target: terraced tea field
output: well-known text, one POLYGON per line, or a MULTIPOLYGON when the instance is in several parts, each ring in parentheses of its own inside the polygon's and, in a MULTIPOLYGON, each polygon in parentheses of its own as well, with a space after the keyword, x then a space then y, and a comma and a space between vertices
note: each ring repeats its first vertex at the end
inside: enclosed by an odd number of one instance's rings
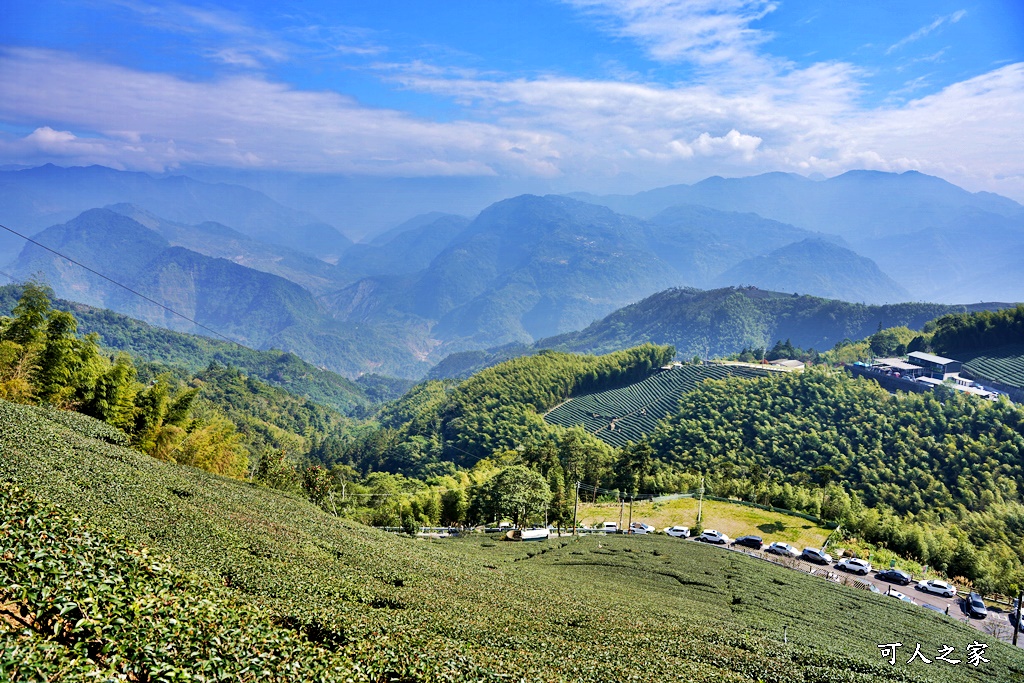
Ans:
POLYGON ((119 445, 118 433, 86 419, 56 420, 42 410, 0 401, 0 483, 0 559, 0 680, 118 680, 347 681, 415 683, 489 681, 820 683, 1024 682, 1024 653, 958 622, 882 596, 833 584, 738 554, 665 537, 558 538, 536 543, 507 543, 480 533, 443 542, 390 535, 336 518, 300 498, 152 459, 119 445), (933 662, 941 646, 952 646, 960 659, 975 640, 987 647, 979 666, 933 662), (904 643, 894 665, 879 652, 879 643, 904 643), (907 661, 917 643, 933 664, 907 661))
POLYGON ((1018 344, 1001 347, 970 355, 960 354, 956 357, 964 359, 963 368, 973 376, 983 381, 988 380, 1002 383, 1013 387, 1024 388, 1024 344, 1018 344))
POLYGON ((581 425, 589 432, 611 445, 620 447, 629 442, 637 442, 652 431, 663 418, 675 410, 682 395, 696 388, 699 383, 707 379, 721 379, 732 376, 756 377, 765 375, 768 371, 739 366, 712 365, 708 366, 685 365, 659 372, 640 382, 622 388, 575 397, 551 410, 543 417, 548 423, 568 427, 581 425))

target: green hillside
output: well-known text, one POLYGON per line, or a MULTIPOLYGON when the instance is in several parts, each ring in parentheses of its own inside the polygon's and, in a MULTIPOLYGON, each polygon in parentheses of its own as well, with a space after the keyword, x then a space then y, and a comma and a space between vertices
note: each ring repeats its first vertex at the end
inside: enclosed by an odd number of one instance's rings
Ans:
POLYGON ((579 396, 568 400, 544 415, 544 419, 549 423, 567 427, 582 425, 586 430, 610 445, 620 447, 629 442, 635 443, 653 432, 661 420, 677 410, 680 397, 706 379, 721 379, 732 375, 744 377, 762 376, 766 371, 742 367, 685 365, 657 373, 642 381, 622 388, 579 396))
POLYGON ((206 680, 331 681, 678 681, 852 682, 1009 681, 1024 677, 1024 656, 1006 644, 940 615, 715 548, 663 538, 565 538, 535 545, 497 543, 483 535, 449 542, 427 542, 387 535, 334 517, 296 497, 154 460, 81 432, 102 433, 84 417, 59 425, 42 410, 0 401, 0 504, 3 510, 0 596, 8 617, 0 621, 0 672, 14 680, 184 680, 205 671, 206 680), (929 656, 948 644, 962 657, 975 640, 988 646, 981 666, 904 664, 917 642, 929 656), (879 654, 879 643, 904 642, 895 666, 879 654))

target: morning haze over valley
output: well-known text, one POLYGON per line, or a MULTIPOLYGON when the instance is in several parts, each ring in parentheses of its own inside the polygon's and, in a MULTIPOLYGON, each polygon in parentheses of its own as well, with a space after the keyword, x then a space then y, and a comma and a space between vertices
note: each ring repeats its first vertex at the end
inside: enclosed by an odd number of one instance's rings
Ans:
POLYGON ((157 680, 402 681, 1024 681, 1020 608, 1024 585, 1024 10, 1015 2, 802 3, 739 0, 309 3, 17 0, 0 10, 0 672, 13 681, 157 680))

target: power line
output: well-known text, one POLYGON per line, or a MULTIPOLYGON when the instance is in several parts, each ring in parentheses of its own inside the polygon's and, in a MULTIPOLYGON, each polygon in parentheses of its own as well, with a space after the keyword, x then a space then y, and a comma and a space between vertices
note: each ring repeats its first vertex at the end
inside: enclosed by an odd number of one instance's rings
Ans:
MULTIPOLYGON (((170 313, 187 321, 217 337, 230 343, 241 347, 242 345, 211 328, 119 282, 31 238, 0 223, 1 228, 73 264, 78 266, 91 273, 165 310, 170 313)), ((3 273, 13 281, 18 281, 7 273, 3 273)))

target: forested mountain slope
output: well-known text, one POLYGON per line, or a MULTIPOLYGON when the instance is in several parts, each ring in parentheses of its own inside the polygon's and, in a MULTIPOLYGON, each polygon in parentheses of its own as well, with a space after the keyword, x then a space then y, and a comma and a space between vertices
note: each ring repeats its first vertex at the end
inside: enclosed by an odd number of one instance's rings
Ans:
POLYGON ((941 403, 933 393, 890 395, 871 380, 854 380, 840 371, 824 369, 745 380, 734 378, 708 382, 682 397, 678 413, 667 418, 648 441, 657 457, 684 469, 707 472, 710 490, 732 496, 738 483, 755 498, 792 508, 792 486, 815 481, 822 487, 822 515, 838 520, 861 537, 914 557, 953 576, 962 576, 991 588, 1010 585, 1013 576, 1023 576, 1024 549, 1019 542, 1024 533, 1024 465, 1024 409, 1006 401, 993 402, 962 395, 948 395, 941 403))
POLYGON ((327 316, 311 293, 291 280, 169 244, 163 236, 128 217, 108 209, 93 209, 62 225, 52 226, 36 236, 39 242, 106 276, 101 277, 33 244, 27 244, 9 272, 15 278, 41 277, 61 297, 107 308, 175 330, 203 334, 214 332, 254 348, 290 350, 308 361, 351 377, 371 370, 416 377, 422 374, 429 365, 416 357, 429 352, 430 341, 423 339, 422 328, 394 322, 373 326, 340 323, 327 316), (157 305, 138 296, 136 292, 163 305, 157 305), (110 281, 113 280, 135 291, 129 291, 110 281), (180 316, 197 321, 198 326, 180 316))
POLYGON ((962 306, 920 303, 907 303, 876 306, 748 288, 729 288, 716 290, 676 289, 666 290, 619 310, 578 332, 542 340, 535 346, 585 352, 602 352, 635 344, 642 340, 675 346, 682 358, 711 358, 740 352, 744 348, 769 348, 776 340, 789 339, 793 345, 806 349, 827 350, 843 339, 861 339, 885 327, 906 326, 916 330, 935 317, 952 312, 1005 307, 1006 304, 981 304, 962 306))
POLYGON ((222 258, 252 269, 277 275, 300 285, 315 294, 339 286, 340 274, 332 265, 311 255, 286 247, 257 240, 223 224, 209 221, 196 225, 189 225, 167 220, 133 205, 123 203, 104 207, 130 218, 160 234, 173 246, 179 246, 215 258, 222 258))

